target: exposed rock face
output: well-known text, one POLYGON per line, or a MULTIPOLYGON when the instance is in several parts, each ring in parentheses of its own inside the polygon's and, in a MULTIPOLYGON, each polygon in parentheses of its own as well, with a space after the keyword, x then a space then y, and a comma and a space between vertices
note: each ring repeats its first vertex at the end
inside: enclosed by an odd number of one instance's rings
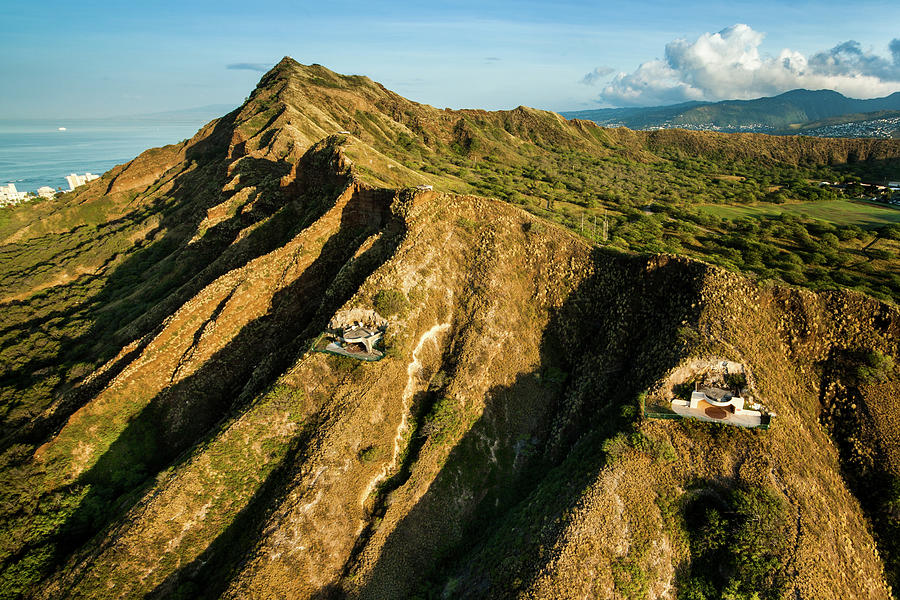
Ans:
MULTIPOLYGON (((96 235, 134 242, 89 245, 99 268, 40 296, 28 291, 44 280, 28 266, 18 284, 28 300, 4 305, 10 316, 5 336, 72 322, 56 348, 36 334, 3 375, 28 391, 17 404, 4 397, 4 482, 16 482, 4 492, 1 595, 8 597, 68 598, 319 598, 488 597, 555 598, 675 598, 698 555, 687 508, 726 489, 761 490, 776 508, 778 539, 759 585, 764 598, 889 598, 882 554, 894 548, 871 524, 890 523, 887 495, 866 499, 862 485, 898 475, 896 432, 898 373, 889 369, 864 382, 856 375, 858 353, 899 354, 900 318, 897 308, 851 292, 815 293, 757 283, 701 262, 665 255, 643 257, 605 251, 497 200, 406 188, 429 180, 366 145, 380 131, 416 127, 465 139, 456 114, 430 109, 408 114, 410 103, 365 78, 344 76, 285 60, 264 77, 248 104, 206 128, 185 145, 141 156, 50 214, 52 227, 28 226, 17 243, 53 234, 67 244, 66 223, 90 204, 107 206, 96 235), (638 397, 685 361, 715 358, 744 363, 779 423, 768 432, 708 428, 698 424, 640 420, 638 397), (387 359, 371 364, 307 351, 310 342, 338 315, 370 314, 382 290, 397 290, 405 299, 389 322, 387 359), (364 129, 352 118, 361 109, 378 109, 379 127, 364 129)), ((506 113, 483 113, 514 131, 563 143, 586 128, 522 107, 506 113)), ((67 264, 79 264, 86 251, 74 243, 67 264)), ((606 132, 633 142, 643 133, 606 132)))

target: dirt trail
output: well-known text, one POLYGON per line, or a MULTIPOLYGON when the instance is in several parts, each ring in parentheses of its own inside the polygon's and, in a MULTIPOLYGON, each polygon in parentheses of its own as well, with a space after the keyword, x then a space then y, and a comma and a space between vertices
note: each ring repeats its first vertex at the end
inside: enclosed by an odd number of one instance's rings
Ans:
POLYGON ((392 459, 373 479, 365 489, 360 502, 365 503, 371 492, 380 482, 387 478, 388 474, 396 468, 398 459, 402 450, 403 437, 408 426, 408 416, 410 408, 410 403, 416 389, 416 378, 422 366, 418 356, 428 341, 437 339, 437 335, 450 327, 450 323, 446 322, 433 326, 422 335, 412 354, 412 360, 407 368, 407 383, 403 392, 402 401, 402 416, 395 435, 392 459))

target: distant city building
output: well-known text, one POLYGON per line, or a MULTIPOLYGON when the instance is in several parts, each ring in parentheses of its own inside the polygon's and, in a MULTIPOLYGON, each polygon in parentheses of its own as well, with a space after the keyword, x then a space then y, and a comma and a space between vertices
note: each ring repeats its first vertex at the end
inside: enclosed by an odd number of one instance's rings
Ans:
POLYGON ((37 189, 38 196, 45 198, 51 198, 55 195, 55 191, 52 187, 46 186, 42 186, 37 189))
POLYGON ((8 206, 16 204, 24 200, 27 194, 26 192, 21 192, 17 191, 15 184, 11 183, 6 185, 0 185, 0 206, 8 206))
POLYGON ((86 171, 85 175, 78 175, 74 173, 66 176, 70 191, 86 183, 99 178, 99 176, 86 171))

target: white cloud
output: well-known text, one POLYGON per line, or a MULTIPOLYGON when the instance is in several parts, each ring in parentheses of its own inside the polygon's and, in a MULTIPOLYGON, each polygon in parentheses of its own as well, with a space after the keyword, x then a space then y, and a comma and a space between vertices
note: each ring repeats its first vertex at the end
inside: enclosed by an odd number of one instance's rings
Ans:
POLYGON ((605 66, 599 66, 584 76, 581 82, 586 85, 594 85, 608 78, 608 76, 615 72, 615 69, 605 66))
POLYGON ((816 89, 832 89, 851 97, 864 98, 883 96, 900 90, 900 38, 890 43, 891 60, 863 50, 858 42, 850 41, 838 45, 830 50, 817 53, 808 59, 800 53, 789 49, 782 49, 776 56, 760 55, 760 48, 764 35, 743 24, 737 24, 714 34, 706 33, 693 42, 681 38, 666 44, 664 60, 654 60, 641 64, 633 73, 617 73, 602 91, 602 99, 615 105, 643 105, 666 104, 695 100, 745 99, 774 95, 797 88, 816 89))

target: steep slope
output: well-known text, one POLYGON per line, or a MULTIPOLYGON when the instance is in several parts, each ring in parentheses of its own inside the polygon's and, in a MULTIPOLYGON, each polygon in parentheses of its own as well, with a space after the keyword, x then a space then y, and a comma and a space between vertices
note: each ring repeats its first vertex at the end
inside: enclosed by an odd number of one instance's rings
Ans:
MULTIPOLYGON (((536 233, 532 219, 514 209, 476 198, 426 197, 406 217, 408 231, 394 253, 364 283, 345 308, 368 304, 379 289, 400 289, 411 299, 407 313, 391 322, 396 358, 369 365, 319 354, 302 355, 274 386, 130 501, 137 503, 81 551, 44 592, 49 597, 128 597, 140 593, 251 597, 346 594, 352 597, 402 597, 429 585, 482 596, 576 597, 575 581, 598 596, 629 589, 622 572, 658 597, 673 586, 676 566, 689 558, 677 506, 713 484, 754 485, 772 492, 789 515, 781 586, 805 597, 886 597, 880 564, 860 509, 841 481, 837 454, 817 422, 819 381, 806 365, 835 346, 897 345, 897 311, 853 297, 818 300, 813 295, 757 289, 739 278, 697 263, 598 254, 555 228, 536 233), (693 353, 723 355, 752 363, 760 390, 780 415, 776 429, 758 434, 648 421, 636 430, 651 443, 618 449, 602 442, 631 430, 636 394, 693 353), (791 338, 804 329, 786 319, 819 308, 809 319, 830 334, 812 347, 791 351, 791 338), (861 323, 866 314, 875 314, 883 326, 843 332, 839 323, 861 323), (722 309, 723 289, 741 299, 722 309), (366 448, 377 448, 374 459, 361 459, 366 448), (855 574, 849 582, 841 576, 851 564, 855 574), (623 332, 635 343, 621 344, 623 332)), ((175 369, 158 363, 182 353, 160 353, 153 345, 37 455, 48 464, 52 453, 69 452, 68 469, 84 471, 92 455, 103 455, 84 481, 104 484, 103 463, 121 452, 65 442, 86 439, 82 427, 89 414, 105 428, 118 428, 123 409, 107 399, 133 397, 128 385, 159 390, 148 377, 175 369)), ((165 393, 192 422, 199 413, 192 394, 165 393)), ((170 411, 161 433, 184 436, 184 422, 170 411)), ((215 284, 216 297, 198 299, 197 306, 216 307, 231 292, 215 284)), ((217 337, 231 328, 227 304, 216 322, 217 337)), ((177 338, 189 343, 204 326, 200 318, 177 338)), ((219 365, 205 361, 205 384, 223 375, 219 365)), ((178 316, 169 328, 184 331, 178 316)), ((116 444, 130 446, 124 431, 116 444)))
POLYGON ((507 202, 460 194, 468 184, 438 159, 451 150, 527 164, 535 154, 582 150, 654 161, 661 148, 785 161, 846 160, 850 152, 888 161, 899 154, 896 144, 794 139, 786 145, 757 136, 614 132, 525 108, 499 113, 439 111, 407 101, 363 77, 348 77, 286 59, 265 76, 244 106, 203 129, 187 143, 146 153, 56 205, 40 204, 3 231, 4 275, 13 287, 3 305, 4 411, 0 596, 45 598, 352 597, 707 597, 758 592, 762 598, 887 598, 899 572, 894 543, 898 372, 889 359, 900 352, 900 314, 894 306, 848 291, 816 293, 759 283, 702 262, 669 255, 642 256, 602 249, 507 202), (752 369, 757 392, 780 416, 768 432, 642 418, 640 397, 680 365, 696 357, 743 361, 752 369), (307 350, 335 314, 378 309, 388 320, 385 360, 369 363, 307 350), (721 565, 710 569, 708 537, 715 524, 739 542, 716 546, 721 565))

